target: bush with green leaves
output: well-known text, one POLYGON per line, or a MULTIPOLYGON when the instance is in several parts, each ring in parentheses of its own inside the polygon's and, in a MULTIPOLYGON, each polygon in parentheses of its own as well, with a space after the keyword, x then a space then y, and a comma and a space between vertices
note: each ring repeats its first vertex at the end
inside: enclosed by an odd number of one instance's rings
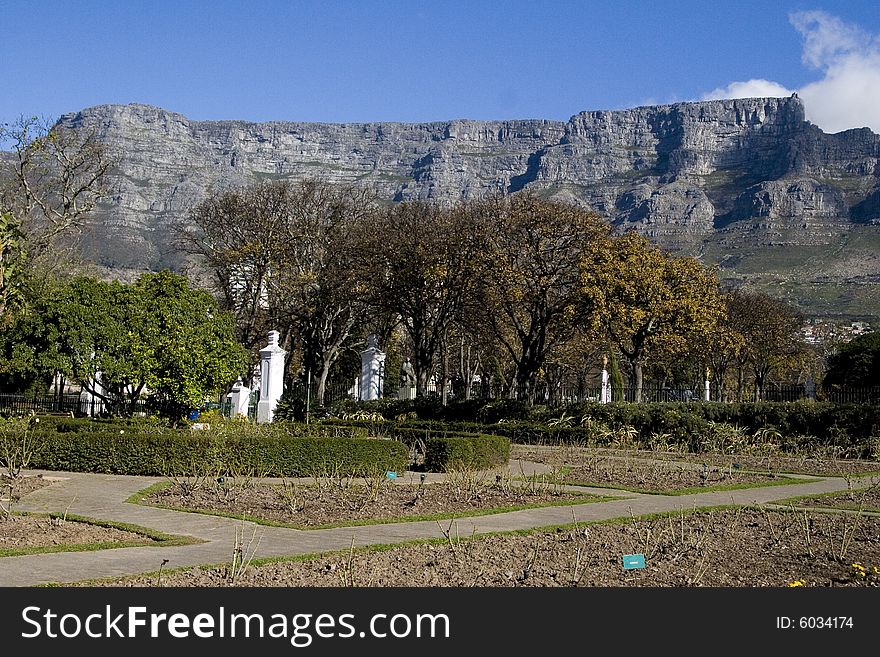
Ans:
POLYGON ((148 430, 117 428, 101 431, 40 431, 39 449, 31 457, 31 467, 50 470, 154 476, 186 476, 208 472, 218 474, 247 472, 262 476, 310 476, 331 467, 340 474, 360 475, 366 472, 403 470, 408 466, 409 448, 396 441, 362 437, 363 429, 298 425, 230 426, 206 430, 158 428, 148 430))
POLYGON ((509 460, 510 442, 506 437, 494 435, 459 435, 432 437, 426 441, 425 458, 424 465, 426 470, 436 472, 465 469, 488 469, 506 464, 509 460))

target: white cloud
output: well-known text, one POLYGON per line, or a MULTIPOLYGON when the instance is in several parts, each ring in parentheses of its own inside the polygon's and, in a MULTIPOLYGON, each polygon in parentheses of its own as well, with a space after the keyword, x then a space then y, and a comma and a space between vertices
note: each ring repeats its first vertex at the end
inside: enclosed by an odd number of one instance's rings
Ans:
MULTIPOLYGON (((804 38, 802 60, 805 65, 820 72, 823 77, 796 90, 804 102, 806 118, 828 132, 837 132, 851 128, 868 127, 880 133, 880 38, 823 11, 807 11, 791 14, 790 23, 804 38)), ((791 95, 791 91, 777 82, 761 79, 754 79, 746 82, 735 82, 704 94, 702 100, 712 99, 766 96, 774 97, 791 95)))
POLYGON ((703 95, 700 99, 705 100, 739 98, 766 97, 782 97, 791 95, 792 91, 781 85, 775 82, 762 79, 753 79, 745 82, 734 82, 722 88, 717 88, 703 95))

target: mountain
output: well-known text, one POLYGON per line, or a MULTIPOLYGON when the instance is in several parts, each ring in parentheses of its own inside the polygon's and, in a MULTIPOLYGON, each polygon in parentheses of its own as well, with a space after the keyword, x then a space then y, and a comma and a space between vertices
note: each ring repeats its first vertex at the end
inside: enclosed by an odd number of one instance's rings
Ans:
POLYGON ((98 106, 62 116, 59 122, 73 129, 94 132, 118 160, 110 178, 110 195, 96 213, 85 244, 89 257, 112 274, 181 266, 181 256, 170 247, 169 226, 211 192, 269 179, 295 179, 314 176, 330 181, 368 185, 389 200, 423 199, 441 202, 528 189, 545 196, 587 205, 610 219, 621 230, 635 228, 670 249, 720 264, 722 277, 739 284, 750 283, 796 302, 810 314, 862 318, 880 318, 880 137, 865 127, 829 135, 805 120, 803 103, 796 96, 698 102, 579 113, 568 121, 528 120, 340 124, 283 122, 196 121, 163 109, 139 104, 98 106))

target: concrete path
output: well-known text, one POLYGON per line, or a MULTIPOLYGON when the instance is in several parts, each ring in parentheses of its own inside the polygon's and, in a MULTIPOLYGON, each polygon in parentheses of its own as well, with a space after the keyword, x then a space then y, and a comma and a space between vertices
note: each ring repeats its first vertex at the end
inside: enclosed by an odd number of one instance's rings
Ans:
MULTIPOLYGON (((583 491, 617 498, 613 500, 579 505, 537 508, 454 520, 407 522, 318 530, 299 530, 264 526, 228 518, 153 508, 125 502, 132 494, 165 478, 39 471, 31 471, 58 479, 54 484, 31 493, 15 506, 17 511, 56 512, 135 524, 169 534, 190 536, 203 542, 189 546, 119 548, 97 551, 42 554, 0 558, 0 586, 32 586, 48 583, 63 583, 157 571, 166 559, 165 568, 230 563, 237 536, 253 549, 257 558, 295 555, 347 549, 352 545, 393 544, 424 538, 441 538, 445 529, 461 536, 591 521, 725 504, 770 504, 790 497, 846 490, 848 486, 844 478, 824 477, 818 481, 677 496, 651 495, 606 489, 577 488, 583 491)), ((516 477, 550 472, 550 468, 541 464, 512 460, 508 471, 516 477)), ((419 481, 419 473, 404 473, 394 483, 405 484, 419 481)), ((429 474, 426 483, 442 480, 443 475, 429 474)))

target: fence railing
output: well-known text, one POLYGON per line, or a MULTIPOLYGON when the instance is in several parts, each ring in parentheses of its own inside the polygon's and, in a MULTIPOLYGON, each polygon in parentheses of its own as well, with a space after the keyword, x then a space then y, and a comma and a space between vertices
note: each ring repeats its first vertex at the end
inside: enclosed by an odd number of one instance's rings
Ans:
POLYGON ((0 393, 0 412, 17 414, 36 413, 97 417, 105 415, 117 415, 146 413, 148 409, 148 401, 141 399, 130 401, 121 401, 114 403, 92 398, 81 398, 80 393, 66 393, 62 395, 31 395, 8 393, 0 393))
MULTIPOLYGON (((600 386, 539 385, 531 389, 521 388, 512 393, 508 390, 496 389, 474 385, 467 396, 464 389, 451 386, 446 391, 447 400, 451 402, 466 399, 499 400, 512 399, 531 400, 536 404, 554 406, 600 400, 600 386)), ((767 385, 760 396, 762 401, 797 401, 803 399, 812 399, 837 403, 880 404, 880 387, 856 388, 827 388, 795 384, 767 385)), ((645 403, 684 402, 699 402, 705 399, 705 387, 671 387, 643 386, 640 400, 645 403)), ((358 400, 357 392, 353 386, 330 384, 325 389, 324 406, 343 400, 358 400)), ((710 388, 710 401, 749 402, 756 400, 754 388, 746 387, 740 396, 736 390, 726 389, 722 400, 714 388, 710 388)), ((611 388, 608 397, 610 401, 635 402, 637 390, 633 387, 611 388)), ((415 385, 384 391, 383 398, 407 400, 417 398, 415 385)), ((305 385, 298 381, 287 386, 288 395, 293 392, 303 400, 306 396, 305 385)), ((443 392, 441 385, 428 384, 425 396, 432 399, 441 399, 443 392)), ((309 395, 312 405, 316 407, 316 386, 313 382, 309 395)))
MULTIPOLYGON (((79 393, 56 395, 29 395, 0 392, 0 413, 50 413, 97 417, 105 415, 139 415, 151 411, 146 399, 110 404, 101 400, 81 398, 79 393)), ((568 387, 539 385, 533 389, 522 389, 511 395, 508 391, 490 390, 474 386, 468 398, 462 390, 447 390, 447 401, 452 402, 464 399, 493 400, 520 399, 543 405, 554 406, 600 400, 600 388, 579 386, 568 387)), ((769 386, 763 391, 762 401, 791 402, 807 399, 843 404, 880 405, 880 387, 850 388, 814 388, 795 384, 769 386)), ((681 402, 701 402, 704 398, 704 390, 695 388, 642 387, 642 401, 646 403, 681 402)), ((324 406, 341 401, 357 399, 351 387, 343 385, 328 385, 325 391, 324 406)), ((608 400, 630 402, 635 401, 635 389, 630 387, 612 389, 608 400)), ((415 399, 415 387, 398 389, 383 396, 387 399, 415 399)), ((307 396, 305 384, 297 383, 288 386, 287 393, 305 400, 307 396)), ((432 385, 427 388, 427 398, 440 400, 442 388, 432 385)), ((318 407, 314 382, 307 395, 313 409, 318 407)), ((229 402, 208 405, 229 416, 229 402)), ((755 399, 753 389, 743 391, 742 401, 750 402, 755 399)), ((256 400, 250 404, 249 415, 254 420, 256 415, 256 400)), ((725 395, 725 401, 737 401, 728 389, 725 395)), ((716 400, 714 393, 710 399, 716 400)))

